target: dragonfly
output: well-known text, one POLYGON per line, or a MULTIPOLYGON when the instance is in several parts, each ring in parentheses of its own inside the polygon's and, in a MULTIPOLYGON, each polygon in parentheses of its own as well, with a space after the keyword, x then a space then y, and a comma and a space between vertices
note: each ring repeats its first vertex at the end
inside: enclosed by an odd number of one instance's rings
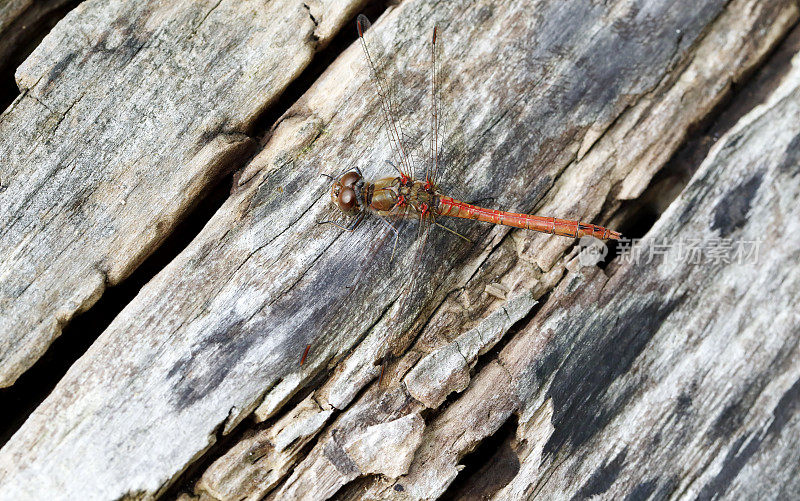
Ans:
MULTIPOLYGON (((441 164, 441 105, 439 101, 439 62, 437 58, 438 27, 433 28, 430 45, 431 61, 430 91, 431 95, 430 126, 430 146, 427 152, 422 175, 415 178, 415 170, 421 170, 415 162, 398 116, 398 102, 392 91, 392 82, 388 81, 375 58, 375 52, 372 47, 379 44, 372 33, 370 21, 362 14, 357 19, 358 34, 383 120, 383 124, 394 159, 389 164, 394 170, 393 174, 374 180, 366 179, 357 166, 336 177, 331 177, 330 200, 339 212, 353 221, 347 226, 334 221, 320 221, 321 224, 331 224, 343 230, 353 232, 370 214, 381 218, 395 234, 395 242, 392 253, 393 260, 399 233, 391 221, 413 219, 419 222, 419 234, 422 239, 416 255, 424 249, 430 229, 437 225, 465 239, 467 238, 441 223, 443 218, 459 218, 518 228, 572 238, 589 237, 618 240, 622 238, 620 233, 605 227, 577 220, 564 219, 491 209, 465 202, 445 193, 438 184, 441 164)), ((308 344, 301 360, 301 364, 306 360, 310 346, 308 344)))

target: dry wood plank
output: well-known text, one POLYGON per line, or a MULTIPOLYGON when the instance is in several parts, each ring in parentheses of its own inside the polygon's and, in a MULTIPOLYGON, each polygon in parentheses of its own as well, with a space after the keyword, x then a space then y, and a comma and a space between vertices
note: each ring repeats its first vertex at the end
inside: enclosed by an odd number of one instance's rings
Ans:
POLYGON ((639 246, 642 258, 616 264, 606 277, 599 269, 569 276, 536 317, 497 357, 511 375, 535 374, 527 387, 516 386, 522 420, 548 408, 550 433, 529 440, 544 428, 520 427, 517 436, 533 454, 522 461, 520 473, 497 499, 524 494, 564 497, 602 494, 615 498, 628 494, 712 498, 785 498, 798 493, 800 461, 800 333, 795 305, 800 294, 800 273, 794 264, 800 255, 800 209, 796 202, 800 193, 800 59, 796 55, 791 73, 765 104, 750 113, 716 145, 696 175, 639 246), (704 251, 696 263, 684 246, 700 236, 704 251), (737 241, 756 254, 736 260, 737 241), (732 246, 729 255, 724 253, 726 242, 732 246))
MULTIPOLYGON (((337 495, 343 499, 430 499, 440 497, 458 474, 460 459, 514 415, 518 423, 510 442, 512 472, 503 485, 471 493, 472 498, 495 499, 620 497, 753 498, 786 499, 800 493, 800 333, 795 305, 800 294, 800 271, 794 264, 800 256, 800 76, 800 56, 795 56, 793 70, 766 103, 747 115, 714 148, 696 176, 627 260, 619 259, 606 270, 579 266, 580 258, 573 256, 568 273, 530 322, 472 378, 468 389, 428 422, 407 476, 374 476, 337 495), (699 239, 700 262, 687 257, 687 247, 699 239), (737 262, 737 241, 746 254, 737 262)), ((342 457, 332 452, 336 445, 367 432, 362 424, 380 416, 393 403, 399 416, 420 412, 419 405, 368 393, 327 428, 310 454, 270 499, 310 497, 356 475, 346 475, 342 457)), ((238 471, 255 468, 248 464, 224 464, 225 457, 208 471, 223 467, 238 471)), ((404 379, 408 389, 413 388, 413 371, 404 379)), ((450 344, 431 354, 448 353, 450 344)), ((437 380, 448 382, 448 375, 437 374, 437 380)), ((496 469, 481 474, 500 477, 496 469)))
POLYGON ((86 2, 71 12, 44 40, 18 70, 15 78, 22 93, 0 117, 0 315, 0 387, 8 386, 38 358, 74 315, 91 307, 106 287, 119 283, 158 246, 202 194, 255 145, 248 135, 256 118, 309 63, 316 50, 327 43, 359 1, 314 2, 312 10, 301 2, 219 1, 198 2, 86 2))
MULTIPOLYGON (((364 423, 395 419, 420 410, 420 403, 393 393, 387 396, 370 391, 355 403, 317 439, 307 431, 321 429, 319 419, 328 408, 343 409, 354 393, 351 387, 360 388, 352 382, 363 366, 371 366, 358 361, 376 350, 375 344, 364 343, 367 348, 342 364, 344 370, 316 392, 315 399, 319 411, 313 414, 291 412, 281 419, 282 427, 287 426, 286 421, 292 419, 296 428, 307 430, 286 450, 270 441, 269 435, 276 431, 271 427, 237 445, 237 450, 270 449, 271 455, 260 460, 250 456, 246 462, 235 454, 225 455, 209 468, 196 487, 196 493, 220 499, 261 498, 265 489, 272 488, 273 482, 260 484, 254 480, 277 464, 287 471, 286 462, 296 459, 296 452, 315 440, 317 444, 307 459, 300 463, 292 476, 274 495, 275 499, 309 496, 320 496, 326 492, 332 492, 352 479, 356 473, 342 465, 341 454, 332 452, 337 444, 364 433, 364 423)), ((427 478, 438 478, 437 474, 446 475, 438 490, 424 490, 420 497, 435 496, 457 473, 458 460, 484 438, 498 428, 507 417, 513 404, 488 417, 482 428, 474 420, 462 421, 462 416, 469 415, 469 409, 486 410, 485 402, 498 398, 498 388, 506 387, 505 372, 496 364, 491 364, 483 371, 493 375, 471 389, 482 398, 473 397, 451 411, 452 422, 459 422, 464 426, 455 430, 445 428, 440 436, 426 435, 426 452, 450 461, 450 465, 426 464, 427 478), (462 434, 464 428, 481 430, 470 436, 449 454, 443 444, 450 444, 453 438, 462 434)), ((660 92, 675 111, 662 104, 661 113, 666 108, 676 114, 689 108, 677 108, 677 103, 689 96, 700 94, 699 88, 722 88, 737 78, 729 74, 714 73, 710 66, 718 71, 731 63, 708 57, 709 54, 725 54, 733 32, 741 33, 760 25, 758 16, 747 18, 748 9, 740 4, 731 7, 726 15, 721 16, 697 50, 699 54, 672 89, 668 84, 660 92), (693 80, 697 74, 714 74, 696 88, 679 84, 684 79, 693 80)), ((427 330, 441 344, 442 331, 460 331, 469 313, 457 304, 468 291, 473 299, 498 274, 505 274, 504 282, 512 288, 529 287, 534 276, 542 281, 535 287, 537 297, 550 288, 563 273, 563 265, 554 267, 544 277, 532 274, 524 256, 517 256, 518 247, 528 245, 524 238, 519 246, 507 241, 493 251, 493 257, 480 256, 474 266, 466 265, 468 277, 482 264, 488 268, 483 277, 474 277, 460 297, 451 302, 450 313, 439 314, 431 320, 427 330), (509 261, 516 264, 509 270, 509 261)), ((447 392, 460 390, 463 385, 463 365, 457 364, 451 374, 437 374, 429 379, 452 383, 447 392)), ((552 434, 548 413, 540 411, 528 421, 529 426, 542 422, 530 431, 531 436, 552 434)), ((628 134, 643 133, 626 126, 619 131, 611 130, 610 135, 621 140, 628 134)), ((255 412, 258 420, 266 418, 276 406, 266 398, 263 413, 255 412)), ((372 493, 378 496, 399 496, 398 490, 382 491, 376 488, 372 493)), ((355 498, 363 495, 364 483, 358 483, 350 492, 355 498)), ((439 359, 435 370, 445 369, 449 355, 439 359)), ((424 334, 415 349, 425 351, 427 342, 424 334)), ((658 151, 657 159, 665 156, 659 145, 650 145, 650 151, 658 151)), ((434 354, 452 353, 452 344, 434 354)), ((429 399, 418 392, 414 395, 423 402, 429 399)), ((643 114, 634 108, 633 117, 639 118, 643 114)), ((649 126, 647 132, 652 137, 658 136, 649 126)), ((563 188, 567 193, 576 186, 568 185, 563 188)), ((438 313, 449 310, 446 302, 438 313)), ((413 388, 408 376, 405 381, 407 387, 413 388)), ((436 386, 430 385, 424 389, 433 391, 436 386)), ((438 403, 442 397, 437 397, 430 403, 438 403)), ((654 106, 649 99, 644 106, 654 106)), ((425 367, 424 361, 414 369, 425 367)), ((690 122, 683 117, 681 124, 690 122)), ((338 495, 348 496, 346 491, 338 495)), ((397 484, 404 485, 402 478, 397 484)))
MULTIPOLYGON (((357 163, 370 175, 380 174, 389 149, 380 142, 379 117, 369 118, 371 93, 358 47, 350 47, 280 121, 264 149, 242 173, 239 186, 190 247, 160 273, 116 319, 0 453, 5 496, 25 497, 39 491, 105 497, 156 495, 213 442, 220 427, 224 434, 253 412, 259 421, 276 417, 276 428, 260 438, 262 451, 281 468, 268 481, 278 483, 297 461, 292 476, 276 487, 275 496, 325 487, 331 494, 364 473, 350 454, 370 457, 376 451, 359 446, 373 437, 415 436, 417 427, 396 421, 425 408, 399 384, 384 394, 375 386, 362 391, 379 373, 375 361, 386 332, 381 330, 399 292, 382 261, 392 249, 381 249, 368 286, 354 296, 346 289, 375 233, 368 227, 344 236, 314 223, 329 211, 325 181, 319 176, 357 163), (328 365, 336 367, 329 379, 302 408, 283 410, 286 401, 328 365), (304 461, 294 445, 318 441, 304 461), (314 346, 305 367, 297 363, 308 342, 314 346), (341 410, 333 428, 324 423, 341 410), (284 412, 298 421, 277 419, 284 412), (397 426, 369 428, 384 422, 397 426)), ((788 1, 769 4, 742 0, 730 2, 567 3, 542 1, 533 12, 527 3, 484 4, 406 2, 375 26, 387 40, 412 41, 398 48, 411 80, 423 78, 427 62, 425 40, 434 21, 442 27, 446 61, 443 103, 462 127, 448 139, 475 147, 465 156, 473 186, 465 197, 496 196, 498 205, 529 211, 539 206, 554 214, 590 219, 620 199, 635 197, 678 145, 689 127, 722 99, 727 88, 765 55, 798 16, 797 4, 788 1), (491 186, 480 180, 508 180, 491 186)), ((410 369, 426 352, 476 328, 490 330, 493 320, 480 318, 502 304, 492 296, 472 294, 468 311, 454 309, 451 292, 469 283, 483 288, 495 278, 475 270, 508 271, 509 255, 521 251, 502 283, 522 315, 558 281, 565 267, 561 259, 570 242, 520 236, 518 246, 507 230, 465 225, 458 229, 481 243, 471 249, 443 231, 429 244, 446 256, 427 270, 431 290, 420 310, 419 324, 444 302, 404 362, 410 369)), ((436 475, 417 492, 440 493, 456 475, 458 459, 499 426, 516 408, 511 388, 531 382, 530 377, 515 380, 496 359, 486 363, 464 395, 483 392, 490 401, 502 402, 432 466, 436 475)), ((224 471, 216 479, 243 478, 224 485, 209 474, 203 486, 240 494, 248 481, 254 497, 264 493, 257 481, 270 465, 259 471, 224 471)), ((436 452, 437 437, 454 442, 442 426, 427 424, 414 461, 436 452)), ((245 443, 234 449, 241 462, 260 456, 245 443)), ((425 86, 409 86, 408 102, 415 104, 424 99, 425 86)), ((409 267, 414 252, 402 249, 398 266, 409 267)), ((412 107, 408 120, 424 120, 425 110, 412 107)), ((454 377, 450 391, 463 390, 463 378, 454 377)), ((505 334, 501 332, 480 340, 488 345, 505 334)), ((453 171, 446 181, 453 183, 464 173, 453 171)), ((387 464, 382 471, 393 477, 398 471, 387 464)))

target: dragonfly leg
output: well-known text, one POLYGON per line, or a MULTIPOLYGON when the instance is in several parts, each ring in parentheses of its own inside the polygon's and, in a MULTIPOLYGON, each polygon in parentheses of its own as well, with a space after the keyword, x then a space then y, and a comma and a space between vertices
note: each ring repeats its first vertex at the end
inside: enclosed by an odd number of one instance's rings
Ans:
POLYGON ((379 216, 380 218, 385 224, 390 229, 395 233, 395 237, 391 256, 389 264, 390 268, 395 254, 395 253, 399 237, 399 230, 390 222, 385 218, 383 216, 379 216))
POLYGON ((346 227, 334 221, 329 220, 323 221, 317 221, 317 224, 331 224, 345 231, 351 232, 355 230, 362 221, 363 221, 365 213, 361 212, 358 216, 354 222, 350 227, 346 227))
POLYGON ((390 165, 393 169, 397 171, 401 178, 407 178, 406 174, 404 174, 400 168, 391 161, 389 160, 385 160, 386 163, 390 165))
POLYGON ((435 223, 436 225, 450 232, 467 241, 467 242, 474 243, 474 242, 465 236, 454 230, 440 223, 436 222, 435 223))
POLYGON ((425 218, 421 220, 419 225, 420 231, 420 243, 417 249, 415 257, 415 263, 421 263, 431 226, 431 222, 438 225, 432 217, 430 218, 425 218))

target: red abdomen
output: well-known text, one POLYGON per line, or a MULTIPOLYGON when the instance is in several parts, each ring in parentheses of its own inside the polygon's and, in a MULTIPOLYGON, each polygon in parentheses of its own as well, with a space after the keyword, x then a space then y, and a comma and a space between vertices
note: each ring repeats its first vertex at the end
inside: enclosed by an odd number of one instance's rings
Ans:
POLYGON ((621 239, 621 234, 607 228, 574 220, 567 220, 488 209, 468 204, 446 196, 440 196, 437 209, 438 215, 476 220, 486 222, 575 238, 587 235, 602 239, 621 239))

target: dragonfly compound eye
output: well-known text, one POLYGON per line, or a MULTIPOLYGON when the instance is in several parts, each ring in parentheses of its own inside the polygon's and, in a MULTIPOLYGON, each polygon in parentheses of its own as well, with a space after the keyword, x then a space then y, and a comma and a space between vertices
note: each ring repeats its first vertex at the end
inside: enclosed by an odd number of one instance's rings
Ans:
POLYGON ((350 212, 355 208, 357 201, 355 190, 349 186, 344 186, 341 190, 338 196, 338 205, 341 210, 345 212, 350 212))
POLYGON ((355 185, 362 177, 356 172, 352 171, 347 173, 341 178, 340 183, 343 186, 347 187, 351 187, 355 185))

